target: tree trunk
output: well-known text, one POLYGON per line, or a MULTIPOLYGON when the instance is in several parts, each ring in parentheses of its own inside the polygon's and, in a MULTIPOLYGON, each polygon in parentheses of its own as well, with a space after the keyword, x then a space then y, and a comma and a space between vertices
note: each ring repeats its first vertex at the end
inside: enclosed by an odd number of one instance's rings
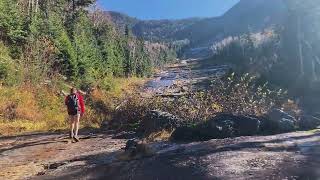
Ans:
POLYGON ((34 9, 35 5, 35 1, 34 3, 35 0, 31 0, 31 14, 33 14, 33 12, 35 8, 34 9))
POLYGON ((316 62, 319 66, 320 64, 320 60, 316 53, 314 52, 313 48, 309 42, 305 40, 303 40, 303 41, 307 48, 309 48, 311 54, 313 58, 311 62, 312 64, 311 63, 312 68, 311 66, 312 76, 313 80, 318 81, 318 77, 316 73, 316 62))
POLYGON ((312 60, 312 77, 314 81, 317 81, 318 79, 316 74, 315 61, 316 60, 312 60))
POLYGON ((303 61, 302 42, 301 27, 301 19, 299 15, 297 17, 297 31, 298 47, 299 56, 300 66, 300 75, 302 75, 303 77, 304 73, 304 65, 303 61))
POLYGON ((36 0, 35 5, 35 13, 39 12, 38 11, 39 5, 39 0, 36 0))
POLYGON ((72 10, 74 14, 75 11, 75 0, 72 0, 72 10))
POLYGON ((28 16, 30 16, 31 12, 31 1, 33 0, 28 0, 28 16))

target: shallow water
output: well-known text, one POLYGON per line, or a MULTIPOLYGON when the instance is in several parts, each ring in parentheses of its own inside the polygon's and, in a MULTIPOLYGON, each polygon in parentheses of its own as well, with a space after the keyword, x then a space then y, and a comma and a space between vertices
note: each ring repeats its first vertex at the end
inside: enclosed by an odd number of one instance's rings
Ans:
POLYGON ((168 89, 174 85, 177 81, 180 81, 187 82, 187 84, 183 84, 183 86, 188 86, 193 84, 190 82, 198 81, 202 79, 210 79, 218 77, 220 77, 226 73, 229 67, 224 65, 220 66, 215 66, 209 67, 206 69, 192 69, 192 65, 187 63, 183 64, 181 63, 182 66, 177 68, 170 68, 167 70, 155 75, 154 78, 146 83, 145 88, 146 91, 149 92, 163 93, 166 89, 168 89))
POLYGON ((146 87, 149 89, 157 89, 169 87, 173 85, 175 80, 163 79, 159 80, 155 79, 157 80, 152 80, 147 83, 146 87))

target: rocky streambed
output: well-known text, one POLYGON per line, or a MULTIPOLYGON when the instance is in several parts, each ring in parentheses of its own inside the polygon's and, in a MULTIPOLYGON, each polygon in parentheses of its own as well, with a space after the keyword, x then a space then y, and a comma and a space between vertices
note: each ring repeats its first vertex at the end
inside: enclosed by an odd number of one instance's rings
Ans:
POLYGON ((207 88, 204 86, 208 86, 211 80, 213 80, 222 76, 228 71, 230 67, 225 65, 214 66, 210 66, 199 68, 195 68, 204 61, 200 59, 191 59, 187 60, 182 60, 179 64, 175 64, 165 68, 167 69, 155 74, 153 79, 147 82, 145 86, 144 93, 149 95, 170 96, 179 96, 184 95, 186 91, 197 89, 198 90, 202 88, 207 88))

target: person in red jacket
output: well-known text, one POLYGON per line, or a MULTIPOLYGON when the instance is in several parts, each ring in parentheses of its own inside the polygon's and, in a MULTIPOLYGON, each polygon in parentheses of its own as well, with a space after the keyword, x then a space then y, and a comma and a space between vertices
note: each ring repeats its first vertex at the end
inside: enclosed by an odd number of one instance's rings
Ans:
POLYGON ((75 89, 77 88, 72 88, 70 89, 70 93, 65 99, 65 105, 67 106, 68 114, 70 118, 70 138, 74 139, 77 142, 79 142, 78 132, 79 130, 80 121, 80 117, 84 115, 85 109, 85 107, 83 97, 80 92, 75 89))

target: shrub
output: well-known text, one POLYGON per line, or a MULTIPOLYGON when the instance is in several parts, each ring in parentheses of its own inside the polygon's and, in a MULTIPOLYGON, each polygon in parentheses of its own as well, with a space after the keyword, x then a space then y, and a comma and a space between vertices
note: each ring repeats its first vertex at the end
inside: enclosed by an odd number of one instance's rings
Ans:
POLYGON ((257 77, 246 74, 238 76, 233 73, 225 79, 215 81, 212 85, 212 89, 208 93, 214 97, 214 101, 221 105, 223 112, 246 115, 254 115, 259 116, 264 114, 269 111, 269 109, 276 106, 280 108, 287 98, 287 92, 281 89, 273 88, 267 83, 260 84, 257 77))
POLYGON ((9 49, 5 47, 1 42, 0 44, 0 83, 4 85, 7 85, 12 86, 20 83, 22 79, 22 73, 20 68, 17 62, 16 62, 10 57, 9 53, 9 49))
POLYGON ((65 108, 63 104, 63 97, 57 96, 53 89, 42 87, 41 88, 26 86, 27 85, 19 87, 0 87, 0 134, 4 134, 9 133, 17 134, 22 132, 35 131, 44 131, 51 130, 64 129, 68 127, 66 121, 66 115, 65 108), (16 129, 13 131, 7 129, 7 128, 16 129))
POLYGON ((113 124, 116 128, 133 130, 141 121, 145 116, 148 111, 157 109, 161 111, 168 112, 186 121, 187 124, 193 125, 206 120, 220 112, 224 112, 237 115, 251 115, 260 116, 266 113, 273 107, 280 107, 286 98, 286 92, 280 89, 276 89, 272 90, 267 83, 260 85, 256 84, 258 78, 245 74, 239 77, 232 73, 229 77, 213 81, 212 84, 211 89, 204 91, 189 92, 187 95, 181 97, 171 98, 154 97, 150 98, 144 98, 136 94, 126 97, 123 104, 116 110, 113 116, 114 122, 113 124))

